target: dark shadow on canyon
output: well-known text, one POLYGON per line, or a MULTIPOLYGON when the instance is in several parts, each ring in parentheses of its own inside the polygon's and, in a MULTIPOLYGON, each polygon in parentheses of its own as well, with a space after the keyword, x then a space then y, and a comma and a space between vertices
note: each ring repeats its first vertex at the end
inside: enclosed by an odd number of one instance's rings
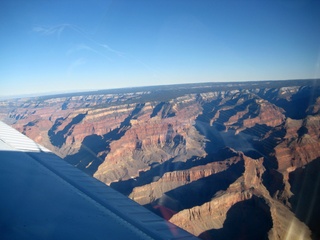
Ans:
POLYGON ((296 216, 302 221, 306 223, 312 232, 312 238, 316 240, 320 239, 320 179, 319 171, 320 167, 320 158, 317 159, 309 163, 303 167, 297 169, 289 174, 289 181, 293 195, 289 200, 292 206, 292 209, 296 216))
POLYGON ((132 192, 133 188, 141 186, 152 183, 156 179, 161 178, 164 174, 168 172, 186 170, 198 166, 205 165, 211 162, 222 161, 233 157, 240 156, 239 153, 235 152, 228 148, 220 149, 216 154, 212 155, 208 155, 203 158, 196 157, 192 157, 185 162, 177 161, 176 162, 174 157, 162 163, 152 163, 150 170, 141 172, 139 173, 139 177, 132 179, 116 182, 111 183, 111 187, 127 196, 132 192))
POLYGON ((160 103, 156 105, 153 109, 153 112, 151 113, 150 118, 152 118, 156 116, 161 110, 165 103, 166 102, 160 102, 160 103))
POLYGON ((145 104, 138 104, 135 108, 125 120, 121 123, 119 127, 112 130, 106 134, 102 136, 96 135, 96 134, 85 137, 82 142, 80 149, 76 154, 70 155, 63 159, 73 165, 90 175, 93 175, 97 170, 100 165, 104 160, 110 150, 110 143, 113 141, 118 140, 123 137, 127 130, 131 128, 130 120, 135 119, 145 104), (99 156, 97 155, 102 152, 102 155, 99 156))
POLYGON ((231 240, 229 239, 237 240, 241 240, 245 239, 247 240, 268 239, 268 232, 272 227, 273 225, 269 206, 265 202, 263 199, 253 196, 251 199, 239 202, 235 204, 231 207, 227 213, 227 216, 222 229, 212 229, 204 232, 199 235, 200 238, 206 240, 231 240))
POLYGON ((218 191, 222 191, 227 189, 231 183, 232 183, 242 175, 244 171, 244 161, 239 161, 239 162, 230 166, 227 170, 202 178, 198 180, 182 186, 178 187, 163 194, 162 197, 153 202, 144 206, 162 217, 170 218, 176 212, 178 212, 184 209, 188 209, 197 206, 199 206, 211 200, 218 191), (164 208, 167 211, 163 211, 164 208))
POLYGON ((279 107, 283 108, 285 111, 285 115, 293 119, 302 119, 306 117, 310 112, 308 114, 308 108, 314 103, 316 99, 320 94, 320 89, 318 85, 317 87, 315 82, 309 86, 305 86, 301 87, 299 91, 291 96, 289 99, 285 98, 282 98, 279 92, 279 89, 273 88, 270 89, 266 92, 261 92, 257 94, 262 98, 265 99, 279 107))
POLYGON ((63 130, 56 132, 55 132, 58 127, 62 124, 65 119, 63 118, 57 118, 55 122, 51 128, 48 132, 48 135, 52 144, 53 145, 59 148, 61 148, 64 143, 65 145, 66 138, 66 134, 71 135, 74 127, 76 124, 80 123, 87 114, 88 113, 83 113, 85 114, 79 114, 72 119, 71 122, 66 125, 63 130))
POLYGON ((245 155, 255 159, 261 158, 264 154, 255 148, 254 144, 272 128, 262 124, 256 124, 252 127, 239 132, 237 132, 232 125, 227 129, 224 124, 233 116, 242 111, 247 110, 249 111, 237 120, 237 126, 241 126, 245 118, 253 118, 257 116, 260 106, 255 101, 255 99, 249 99, 247 95, 241 95, 229 100, 222 105, 219 105, 221 98, 207 103, 203 103, 203 113, 196 118, 195 125, 196 129, 204 136, 209 140, 206 142, 205 151, 209 154, 214 154, 222 148, 229 147, 237 151, 242 151, 245 155), (232 106, 235 105, 232 109, 220 110, 222 107, 232 106), (236 105, 238 100, 244 98, 244 103, 236 105), (213 123, 212 120, 218 112, 220 109, 219 115, 213 123))

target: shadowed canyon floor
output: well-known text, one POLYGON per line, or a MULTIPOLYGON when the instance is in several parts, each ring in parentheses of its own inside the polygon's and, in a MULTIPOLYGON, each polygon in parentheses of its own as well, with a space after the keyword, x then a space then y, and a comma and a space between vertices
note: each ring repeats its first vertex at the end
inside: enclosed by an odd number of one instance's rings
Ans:
POLYGON ((31 98, 4 100, 0 102, 0 118, 37 142, 50 149, 71 164, 121 192, 147 208, 197 236, 204 239, 320 239, 319 203, 320 137, 320 80, 290 80, 282 81, 249 82, 237 83, 209 83, 121 89, 31 98))

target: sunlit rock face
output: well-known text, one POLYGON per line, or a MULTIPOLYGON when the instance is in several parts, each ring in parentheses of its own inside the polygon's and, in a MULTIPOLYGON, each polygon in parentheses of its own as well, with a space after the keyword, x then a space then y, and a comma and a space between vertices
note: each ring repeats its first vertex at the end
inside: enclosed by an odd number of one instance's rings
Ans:
POLYGON ((320 198, 318 173, 320 169, 320 99, 319 81, 300 80, 302 81, 289 81, 216 84, 211 83, 104 91, 5 101, 0 102, 0 118, 39 143, 50 149, 71 164, 121 192, 157 214, 203 239, 316 239, 320 237, 318 229, 319 209, 313 202, 320 198))

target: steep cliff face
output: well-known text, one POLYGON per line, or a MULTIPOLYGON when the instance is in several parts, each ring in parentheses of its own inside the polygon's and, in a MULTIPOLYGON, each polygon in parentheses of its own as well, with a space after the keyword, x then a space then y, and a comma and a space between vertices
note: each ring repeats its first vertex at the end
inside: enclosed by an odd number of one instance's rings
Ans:
POLYGON ((295 168, 300 167, 312 161, 318 157, 320 153, 320 143, 319 139, 320 133, 320 115, 317 116, 308 116, 304 119, 298 120, 287 119, 285 127, 287 132, 284 138, 284 141, 275 148, 275 154, 278 161, 278 169, 280 172, 287 171, 292 172, 295 168))
POLYGON ((312 235, 313 239, 320 239, 320 230, 319 226, 320 220, 320 208, 319 204, 320 198, 319 172, 320 162, 320 158, 317 159, 300 168, 297 168, 296 170, 289 173, 289 181, 291 188, 293 194, 289 200, 292 207, 292 211, 294 212, 298 219, 304 222, 309 226, 312 231, 312 235))
POLYGON ((303 201, 298 196, 305 193, 307 206, 311 204, 310 198, 318 199, 318 191, 313 192, 309 189, 317 189, 320 180, 315 176, 319 169, 320 147, 320 86, 313 81, 285 81, 281 82, 269 82, 229 84, 202 84, 119 90, 39 98, 20 99, 0 102, 0 117, 28 136, 56 153, 73 165, 123 193, 158 214, 198 236, 204 239, 291 239, 319 237, 317 207, 312 207, 316 213, 307 218, 303 212, 311 212, 299 204, 303 201), (299 182, 306 182, 307 192, 303 187, 299 182))
MULTIPOLYGON (((139 187, 135 187, 129 197, 142 205, 148 205, 146 204, 157 205, 161 201, 161 197, 164 197, 164 194, 172 190, 190 183, 197 181, 197 180, 206 178, 214 174, 222 172, 228 169, 232 164, 236 164, 243 158, 238 154, 234 154, 236 155, 232 157, 223 161, 209 163, 204 165, 197 166, 186 170, 182 170, 169 172, 165 172, 161 178, 156 181, 144 185, 139 187)), ((177 198, 176 201, 180 201, 177 198)))
POLYGON ((238 134, 242 130, 253 127, 257 124, 264 125, 271 127, 274 127, 279 125, 283 122, 285 117, 282 109, 257 96, 256 94, 244 92, 240 92, 230 95, 224 96, 219 105, 215 110, 216 112, 214 118, 210 120, 211 125, 215 123, 222 125, 227 129, 236 129, 238 134))
POLYGON ((263 165, 263 158, 256 160, 243 156, 245 168, 243 175, 230 185, 226 191, 218 192, 210 201, 198 206, 181 211, 173 216, 169 221, 204 239, 237 239, 241 238, 250 239, 310 239, 311 232, 306 225, 297 219, 287 206, 286 207, 276 200, 272 199, 264 185, 261 177, 265 169, 263 165))
POLYGON ((180 161, 184 162, 193 156, 204 156, 205 152, 203 149, 204 138, 197 132, 193 125, 194 118, 201 109, 194 96, 189 96, 188 101, 177 99, 175 104, 173 101, 170 109, 175 109, 176 113, 173 117, 162 118, 167 115, 162 112, 167 110, 165 104, 156 116, 150 117, 154 113, 151 107, 143 108, 138 116, 130 122, 130 126, 126 131, 123 137, 116 141, 113 141, 110 145, 110 151, 103 162, 99 167, 94 176, 100 180, 108 184, 114 181, 123 180, 138 176, 140 171, 144 171, 149 169, 152 164, 160 164, 169 160, 176 161, 180 161))

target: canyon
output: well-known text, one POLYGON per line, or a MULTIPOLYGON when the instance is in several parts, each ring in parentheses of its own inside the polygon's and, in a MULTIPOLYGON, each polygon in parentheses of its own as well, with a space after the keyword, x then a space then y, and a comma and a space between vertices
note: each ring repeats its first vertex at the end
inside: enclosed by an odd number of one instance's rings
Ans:
POLYGON ((282 81, 241 82, 229 83, 205 83, 104 90, 99 91, 27 98, 0 100, 0 120, 9 124, 38 143, 46 147, 71 164, 115 189, 159 215, 202 239, 320 239, 319 175, 320 165, 320 80, 288 80, 282 81))

